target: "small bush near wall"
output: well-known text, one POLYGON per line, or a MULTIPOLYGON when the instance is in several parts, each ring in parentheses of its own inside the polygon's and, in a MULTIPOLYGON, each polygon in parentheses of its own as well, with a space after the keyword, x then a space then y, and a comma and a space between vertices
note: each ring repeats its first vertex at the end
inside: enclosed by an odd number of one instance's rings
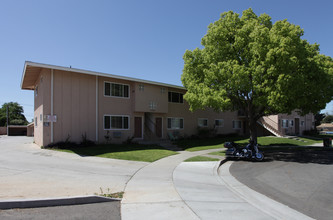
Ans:
POLYGON ((65 141, 62 141, 50 144, 46 146, 45 146, 41 148, 48 149, 66 149, 80 147, 87 147, 95 145, 95 142, 92 141, 88 139, 86 134, 84 134, 83 136, 82 134, 82 139, 80 143, 78 144, 74 142, 70 141, 70 136, 69 134, 65 141))
POLYGON ((309 136, 313 135, 317 135, 320 133, 315 129, 311 129, 313 130, 307 130, 303 131, 303 135, 311 135, 309 136))
POLYGON ((216 136, 216 132, 215 129, 211 129, 198 127, 198 131, 197 136, 200 138, 205 138, 212 137, 216 136))

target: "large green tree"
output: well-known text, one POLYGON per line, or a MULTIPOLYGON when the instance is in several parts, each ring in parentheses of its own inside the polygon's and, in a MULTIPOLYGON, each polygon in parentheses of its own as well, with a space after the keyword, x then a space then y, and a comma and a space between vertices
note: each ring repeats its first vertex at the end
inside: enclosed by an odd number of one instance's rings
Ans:
POLYGON ((24 125, 28 124, 28 122, 25 117, 23 113, 24 113, 23 107, 16 102, 7 102, 9 103, 4 103, 0 109, 0 126, 6 126, 7 124, 7 107, 8 105, 9 115, 9 120, 10 120, 9 124, 14 125, 24 125))
POLYGON ((209 107, 219 111, 236 110, 243 110, 248 120, 251 140, 257 141, 256 123, 259 118, 266 115, 281 113, 289 113, 296 108, 302 115, 311 112, 315 113, 324 108, 327 103, 333 99, 333 63, 332 58, 319 53, 319 45, 310 43, 302 38, 304 31, 298 26, 290 23, 286 20, 278 21, 272 24, 271 17, 266 14, 256 15, 251 8, 243 11, 242 16, 231 11, 222 13, 220 19, 208 26, 208 33, 201 39, 202 49, 187 50, 184 55, 184 67, 182 77, 182 82, 187 91, 184 97, 190 105, 191 110, 209 107))

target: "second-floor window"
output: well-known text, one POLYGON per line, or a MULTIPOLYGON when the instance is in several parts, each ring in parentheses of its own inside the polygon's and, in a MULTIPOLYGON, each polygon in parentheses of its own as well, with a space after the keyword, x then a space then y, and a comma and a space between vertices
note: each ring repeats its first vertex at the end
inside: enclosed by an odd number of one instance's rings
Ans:
POLYGON ((104 82, 104 94, 105 96, 118 97, 123 97, 128 98, 129 96, 129 85, 114 83, 108 82, 104 82))
POLYGON ((177 103, 183 103, 183 95, 182 93, 174 92, 168 92, 168 102, 177 103))

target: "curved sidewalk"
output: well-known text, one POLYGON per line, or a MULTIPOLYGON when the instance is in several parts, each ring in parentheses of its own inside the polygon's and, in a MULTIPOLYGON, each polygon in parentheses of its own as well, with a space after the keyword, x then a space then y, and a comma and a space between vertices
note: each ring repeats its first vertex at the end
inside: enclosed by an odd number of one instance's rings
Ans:
POLYGON ((232 162, 228 162, 219 168, 219 162, 187 162, 181 163, 187 158, 220 150, 218 149, 195 152, 182 152, 179 154, 159 160, 144 167, 137 172, 128 183, 125 189, 125 194, 122 201, 121 210, 122 219, 126 220, 130 219, 311 219, 311 218, 252 190, 240 183, 229 173, 229 168, 232 162))
POLYGON ((122 219, 126 220, 131 219, 200 219, 186 204, 180 196, 174 186, 173 179, 173 174, 174 170, 180 163, 189 158, 194 156, 201 155, 220 150, 221 149, 214 149, 195 152, 181 152, 180 154, 164 158, 148 165, 139 170, 130 180, 127 184, 124 197, 122 200, 121 211, 122 219))

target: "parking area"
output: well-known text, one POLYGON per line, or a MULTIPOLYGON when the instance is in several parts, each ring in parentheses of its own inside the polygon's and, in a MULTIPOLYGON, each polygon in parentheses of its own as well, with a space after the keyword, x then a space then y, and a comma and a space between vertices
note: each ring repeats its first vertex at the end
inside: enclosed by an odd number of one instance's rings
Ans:
POLYGON ((292 154, 284 152, 276 152, 275 155, 267 155, 268 159, 264 162, 235 161, 230 168, 231 174, 244 184, 258 192, 263 194, 290 207, 316 219, 332 219, 333 213, 333 151, 318 151, 314 152, 305 152, 292 154))
POLYGON ((0 200, 29 199, 47 198, 77 196, 92 195, 95 193, 100 193, 100 190, 115 192, 123 191, 127 182, 136 171, 149 163, 91 157, 82 157, 78 155, 48 150, 44 150, 32 143, 33 139, 30 137, 22 137, 0 136, 0 200))

